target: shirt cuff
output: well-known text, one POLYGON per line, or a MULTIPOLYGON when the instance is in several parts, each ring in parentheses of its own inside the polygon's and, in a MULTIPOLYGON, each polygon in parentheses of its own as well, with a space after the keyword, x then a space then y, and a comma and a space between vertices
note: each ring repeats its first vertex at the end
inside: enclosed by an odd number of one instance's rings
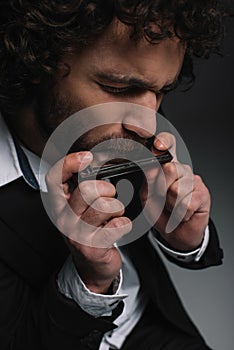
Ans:
POLYGON ((166 246, 158 240, 155 236, 151 230, 149 233, 149 239, 152 245, 155 246, 156 244, 166 253, 176 259, 180 261, 187 262, 198 262, 201 258, 205 251, 208 245, 209 239, 209 228, 207 225, 204 236, 203 241, 200 247, 192 251, 188 252, 179 252, 172 249, 166 246))
POLYGON ((95 317, 107 316, 111 316, 112 312, 116 307, 121 300, 125 299, 129 295, 125 294, 118 294, 120 290, 122 283, 122 270, 120 270, 120 274, 118 280, 118 286, 116 291, 114 294, 110 295, 99 294, 91 292, 85 285, 81 279, 76 269, 71 256, 69 256, 65 263, 58 274, 57 281, 59 291, 67 297, 74 300, 84 311, 95 317))

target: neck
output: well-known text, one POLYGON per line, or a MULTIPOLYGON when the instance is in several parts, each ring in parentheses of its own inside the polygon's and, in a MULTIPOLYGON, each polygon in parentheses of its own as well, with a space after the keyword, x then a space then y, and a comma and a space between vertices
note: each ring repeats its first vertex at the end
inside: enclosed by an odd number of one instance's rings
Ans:
POLYGON ((33 108, 31 106, 23 108, 18 115, 11 118, 5 119, 6 123, 7 123, 8 127, 12 133, 20 142, 20 143, 31 151, 39 156, 41 156, 48 137, 44 135, 39 126, 33 108))

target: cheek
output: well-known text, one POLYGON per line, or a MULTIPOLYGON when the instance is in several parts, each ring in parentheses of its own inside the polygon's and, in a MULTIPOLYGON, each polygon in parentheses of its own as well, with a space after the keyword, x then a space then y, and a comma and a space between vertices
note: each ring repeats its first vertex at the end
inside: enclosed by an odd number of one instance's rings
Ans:
POLYGON ((109 94, 101 89, 100 87, 95 81, 89 80, 85 76, 79 79, 75 77, 71 77, 66 80, 62 85, 61 83, 61 89, 65 95, 68 95, 79 107, 84 108, 104 103, 115 102, 126 102, 127 98, 122 95, 113 95, 109 94))
POLYGON ((77 108, 77 111, 84 108, 92 106, 96 104, 107 102, 108 102, 108 99, 103 92, 102 92, 97 84, 93 82, 88 82, 73 78, 74 79, 68 79, 61 84, 60 88, 60 92, 61 92, 63 96, 66 96, 70 98, 73 102, 77 108))

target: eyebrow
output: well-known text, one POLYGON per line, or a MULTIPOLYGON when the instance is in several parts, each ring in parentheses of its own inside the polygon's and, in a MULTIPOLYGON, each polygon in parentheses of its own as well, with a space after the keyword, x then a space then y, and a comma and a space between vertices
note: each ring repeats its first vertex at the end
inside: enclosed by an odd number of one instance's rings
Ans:
MULTIPOLYGON (((153 87, 147 80, 131 77, 115 74, 99 72, 95 75, 100 79, 112 83, 116 83, 130 85, 138 88, 147 89, 152 89, 153 87)), ((176 77, 173 81, 171 80, 165 83, 163 87, 159 90, 164 90, 169 91, 177 87, 178 83, 178 76, 176 76, 176 77)), ((155 85, 154 88, 156 87, 155 85)))

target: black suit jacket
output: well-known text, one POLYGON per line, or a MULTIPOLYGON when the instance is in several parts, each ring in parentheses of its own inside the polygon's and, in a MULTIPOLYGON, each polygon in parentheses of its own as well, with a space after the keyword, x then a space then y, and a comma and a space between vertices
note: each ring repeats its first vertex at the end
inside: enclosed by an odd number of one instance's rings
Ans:
MULTIPOLYGON (((48 218, 41 203, 40 194, 28 186, 22 178, 0 188, 0 344, 1 349, 23 350, 62 349, 72 350, 97 349, 104 333, 115 328, 114 319, 122 312, 123 303, 119 304, 110 317, 95 318, 85 312, 73 301, 59 293, 56 282, 56 275, 63 264, 68 254, 68 250, 61 235, 48 218)), ((126 251, 130 256, 138 272, 142 285, 148 293, 155 307, 169 322, 193 337, 201 337, 185 311, 165 268, 159 256, 144 235, 136 241, 124 247, 126 251)), ((222 253, 213 223, 210 221, 210 238, 209 245, 201 260, 197 263, 186 264, 182 262, 174 261, 175 263, 192 269, 221 264, 222 258, 222 253)))

